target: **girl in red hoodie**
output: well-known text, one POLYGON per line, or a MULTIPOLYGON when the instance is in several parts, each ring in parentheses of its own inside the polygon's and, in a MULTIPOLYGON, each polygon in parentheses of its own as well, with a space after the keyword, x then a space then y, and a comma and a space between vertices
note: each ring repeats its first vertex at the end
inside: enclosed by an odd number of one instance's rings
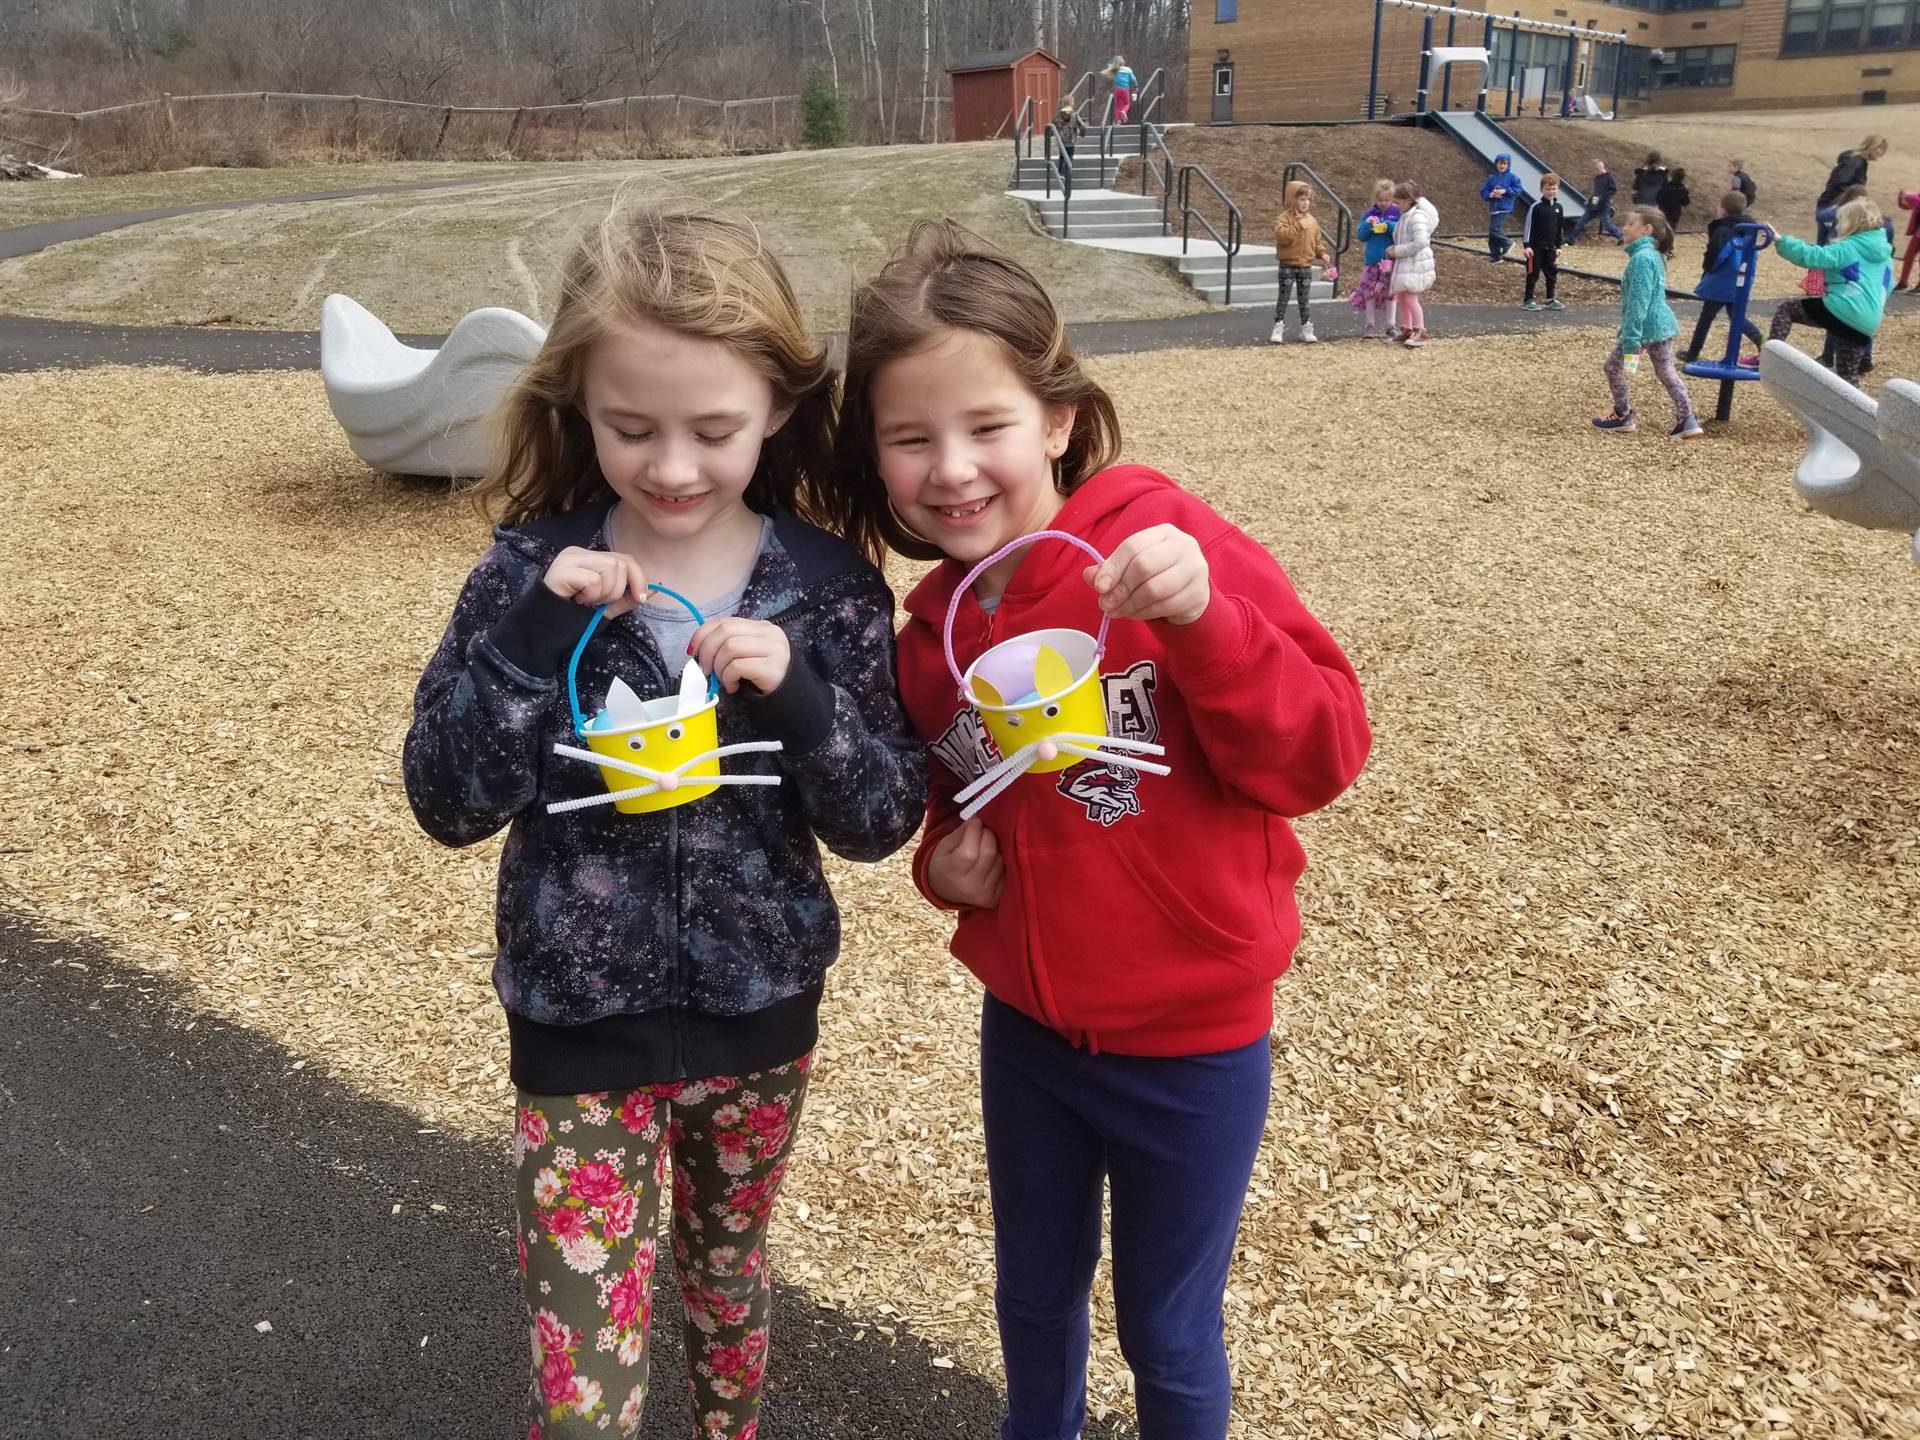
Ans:
POLYGON ((1305 859, 1287 821, 1332 802, 1358 775, 1371 741, 1354 670, 1260 545, 1158 471, 1118 462, 1119 424, 1111 401, 1068 350, 1059 314, 1032 275, 948 222, 919 222, 903 252, 854 294, 834 505, 850 539, 939 563, 908 598, 899 672, 910 719, 934 753, 928 820, 913 872, 929 902, 956 915, 952 952, 983 981, 982 1098, 996 1233, 996 1301, 1010 1398, 1003 1440, 1071 1440, 1084 1423, 1090 1287, 1099 1251, 1102 1183, 1110 1189, 1119 1342, 1134 1372, 1143 1440, 1216 1440, 1226 1434, 1230 1385, 1220 1309, 1236 1231, 1268 1104, 1273 982, 1287 968, 1300 926, 1293 893, 1305 859), (1110 736, 1164 747, 1165 777, 1095 760, 1013 781, 963 824, 955 794, 1000 758, 950 673, 942 632, 963 576, 1011 542, 1045 531, 1077 536, 1106 558, 1098 564, 1055 538, 1020 547, 989 565, 954 607, 953 658, 963 669, 997 640, 1049 627, 1094 631, 1103 613, 1113 620, 1099 667, 1110 736))

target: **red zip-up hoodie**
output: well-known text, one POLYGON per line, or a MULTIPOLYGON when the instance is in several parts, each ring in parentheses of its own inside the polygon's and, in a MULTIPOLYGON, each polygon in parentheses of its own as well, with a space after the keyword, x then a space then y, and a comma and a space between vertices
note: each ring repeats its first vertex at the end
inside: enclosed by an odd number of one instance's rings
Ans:
MULTIPOLYGON (((1111 735, 1163 744, 1166 778, 1089 761, 1055 774, 1021 776, 980 813, 1005 854, 1006 886, 995 909, 961 908, 950 950, 998 998, 1092 1051, 1161 1056, 1213 1053, 1252 1043, 1272 1026, 1272 984, 1290 963, 1301 925, 1293 892, 1306 858, 1286 821, 1329 804, 1359 775, 1371 742, 1358 682, 1342 651, 1300 602, 1279 566, 1263 547, 1157 471, 1125 464, 1096 474, 1069 498, 1051 527, 1078 535, 1109 556, 1128 535, 1165 522, 1195 537, 1210 563, 1211 602, 1193 625, 1115 620, 1101 665, 1111 735)), ((934 905, 954 909, 929 887, 925 870, 934 845, 960 823, 954 793, 998 758, 981 723, 961 699, 942 652, 941 626, 965 567, 947 559, 910 593, 898 650, 901 687, 915 731, 933 747, 928 823, 913 865, 918 886, 934 905)), ((1089 559, 1066 543, 1038 541, 1027 551, 993 615, 965 596, 955 619, 954 649, 962 670, 997 641, 1045 627, 1096 631, 1100 610, 1083 574, 1089 559)))

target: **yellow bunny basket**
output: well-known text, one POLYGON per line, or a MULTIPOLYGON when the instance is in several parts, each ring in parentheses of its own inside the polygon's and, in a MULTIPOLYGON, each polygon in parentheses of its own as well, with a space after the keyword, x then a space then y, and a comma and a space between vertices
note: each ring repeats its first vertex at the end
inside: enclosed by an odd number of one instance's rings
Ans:
MULTIPOLYGON (((605 606, 598 608, 568 661, 567 682, 575 735, 589 748, 555 744, 555 754, 596 765, 608 792, 548 804, 549 815, 611 803, 621 814, 644 814, 670 809, 702 798, 727 785, 778 785, 778 775, 723 775, 719 760, 735 754, 780 751, 780 741, 760 741, 721 746, 717 736, 718 678, 705 676, 694 659, 686 661, 678 693, 644 702, 618 677, 612 682, 605 707, 588 720, 579 704, 576 674, 582 654, 605 613, 605 606)), ((699 610, 680 595, 659 585, 649 588, 682 604, 702 623, 699 610)))
POLYGON ((1024 633, 990 647, 962 673, 953 649, 952 632, 962 598, 985 570, 1021 547, 1043 539, 1061 540, 1084 550, 1098 564, 1106 559, 1092 545, 1064 531, 1039 531, 1014 540, 975 566, 955 589, 943 629, 944 654, 962 699, 976 710, 1003 759, 958 793, 962 818, 969 819, 1023 774, 1047 774, 1091 760, 1166 776, 1169 768, 1137 757, 1164 754, 1163 746, 1109 736, 1105 694, 1098 670, 1111 620, 1103 614, 1097 635, 1071 629, 1050 629, 1024 633))

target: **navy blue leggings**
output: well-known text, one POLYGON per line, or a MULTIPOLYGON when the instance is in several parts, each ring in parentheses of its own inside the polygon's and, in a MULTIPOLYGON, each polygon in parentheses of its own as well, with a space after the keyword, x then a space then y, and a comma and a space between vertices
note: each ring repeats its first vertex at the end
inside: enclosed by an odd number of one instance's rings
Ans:
POLYGON ((996 1235, 996 1305, 1010 1402, 1001 1440, 1076 1440, 1085 1419, 1090 1290, 1100 1250, 1102 1178, 1111 1190, 1113 1281, 1119 1343, 1136 1380, 1137 1415, 1141 1440, 1224 1440, 1229 1415, 1230 1385, 1221 1308, 1238 1225, 1268 1107, 1271 1063, 1268 1037, 1236 1050, 1194 1057, 1154 1058, 1089 1053, 989 996, 982 1021, 982 1101, 996 1235))

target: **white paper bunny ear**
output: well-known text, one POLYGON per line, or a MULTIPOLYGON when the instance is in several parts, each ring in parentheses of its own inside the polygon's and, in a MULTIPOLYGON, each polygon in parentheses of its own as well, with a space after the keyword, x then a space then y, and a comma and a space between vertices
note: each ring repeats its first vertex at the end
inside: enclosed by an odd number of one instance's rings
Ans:
POLYGON ((684 716, 700 709, 707 703, 709 692, 709 680, 695 659, 689 658, 683 670, 677 700, 676 717, 684 716))
POLYGON ((614 678, 608 691, 604 711, 604 729, 622 728, 641 723, 646 719, 645 703, 622 679, 614 678))

